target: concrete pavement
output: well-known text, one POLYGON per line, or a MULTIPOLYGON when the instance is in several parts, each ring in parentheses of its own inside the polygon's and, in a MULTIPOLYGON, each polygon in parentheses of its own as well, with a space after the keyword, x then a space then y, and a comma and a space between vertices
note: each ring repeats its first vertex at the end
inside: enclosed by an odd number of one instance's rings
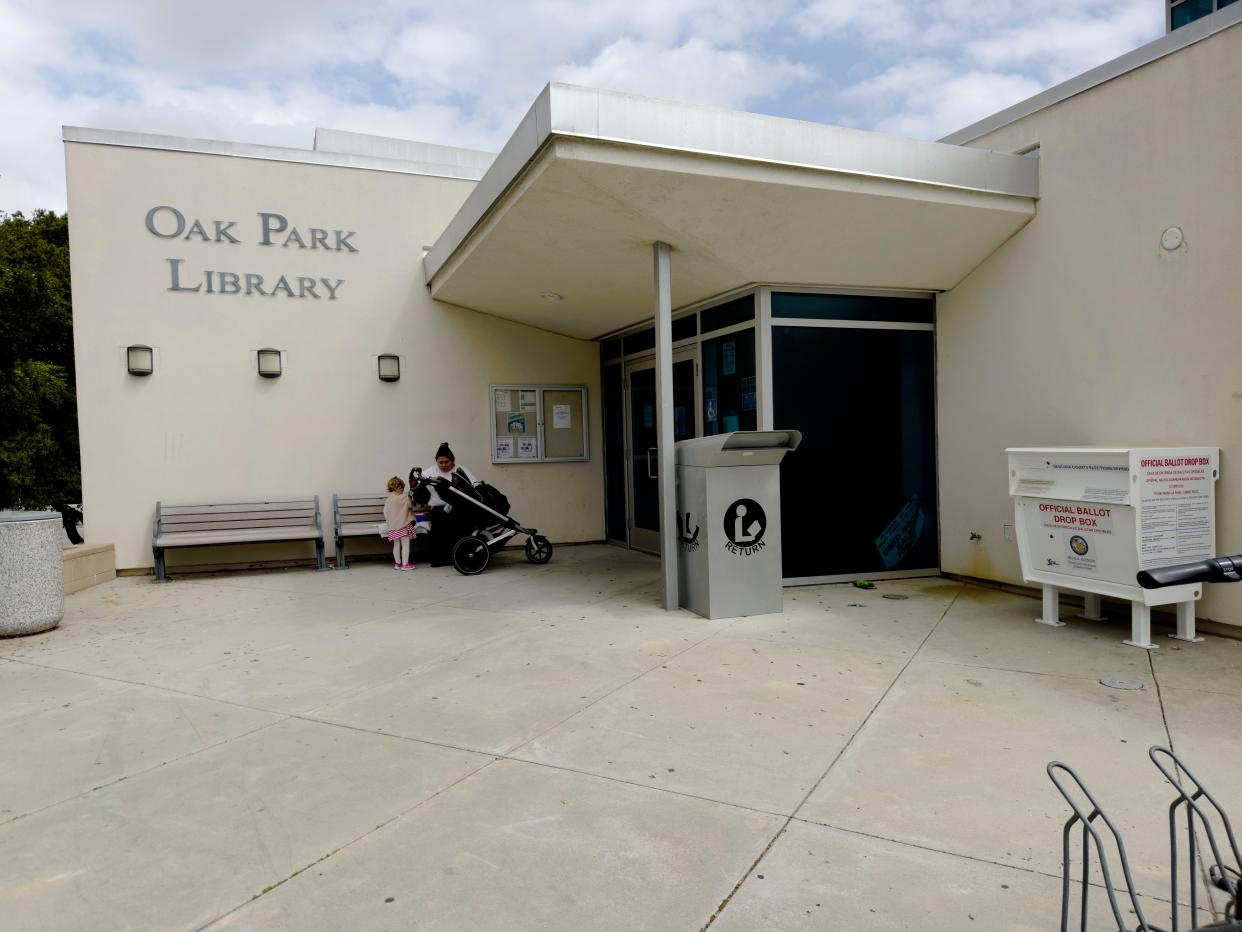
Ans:
POLYGON ((62 628, 0 645, 0 927, 20 929, 342 929, 515 930, 1049 929, 1059 918, 1060 828, 1068 812, 1043 771, 1054 757, 1076 766, 1123 829, 1150 921, 1168 923, 1166 788, 1145 757, 1148 745, 1172 743, 1228 807, 1242 814, 1235 776, 1242 764, 1242 642, 1213 637, 1148 653, 1122 645, 1126 622, 1037 626, 1038 601, 940 579, 786 590, 784 615, 710 621, 657 608, 658 563, 643 555, 604 546, 561 549, 545 568, 506 554, 482 577, 362 562, 331 574, 297 570, 179 577, 160 587, 147 578, 122 579, 70 596, 62 628), (1143 680, 1146 689, 1123 693, 1098 684, 1108 674, 1143 680))

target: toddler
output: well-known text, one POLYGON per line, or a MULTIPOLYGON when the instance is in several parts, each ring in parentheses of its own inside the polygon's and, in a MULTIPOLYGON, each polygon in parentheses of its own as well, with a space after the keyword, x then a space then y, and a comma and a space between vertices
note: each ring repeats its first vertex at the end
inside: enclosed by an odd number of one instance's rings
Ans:
POLYGON ((387 539, 393 543, 394 570, 411 570, 416 567, 409 561, 410 543, 416 532, 415 514, 408 498, 405 493, 405 483, 398 477, 393 476, 387 483, 388 496, 384 508, 385 521, 389 530, 387 539))

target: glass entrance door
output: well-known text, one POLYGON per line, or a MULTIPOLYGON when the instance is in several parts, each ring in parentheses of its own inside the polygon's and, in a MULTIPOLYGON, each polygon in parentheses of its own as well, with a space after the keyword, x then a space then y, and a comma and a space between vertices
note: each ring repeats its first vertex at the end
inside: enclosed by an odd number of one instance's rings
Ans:
POLYGON ((928 570, 937 566, 934 382, 934 333, 928 330, 773 326, 775 425, 802 430, 802 445, 781 463, 782 552, 785 581, 816 582, 928 570))
MULTIPOLYGON (((626 365, 626 440, 629 501, 628 518, 630 547, 653 553, 660 552, 659 475, 656 417, 656 373, 654 360, 643 360, 626 365)), ((697 435, 696 372, 695 352, 691 350, 675 354, 673 364, 674 438, 677 442, 697 435)))

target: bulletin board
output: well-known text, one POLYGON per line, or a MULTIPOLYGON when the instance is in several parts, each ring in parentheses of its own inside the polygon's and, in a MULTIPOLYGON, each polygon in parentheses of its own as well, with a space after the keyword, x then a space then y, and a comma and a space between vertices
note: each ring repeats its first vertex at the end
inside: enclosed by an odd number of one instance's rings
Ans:
POLYGON ((584 461, 589 459, 589 433, 587 419, 587 392, 585 386, 528 385, 492 385, 489 390, 492 432, 492 463, 497 464, 584 461))

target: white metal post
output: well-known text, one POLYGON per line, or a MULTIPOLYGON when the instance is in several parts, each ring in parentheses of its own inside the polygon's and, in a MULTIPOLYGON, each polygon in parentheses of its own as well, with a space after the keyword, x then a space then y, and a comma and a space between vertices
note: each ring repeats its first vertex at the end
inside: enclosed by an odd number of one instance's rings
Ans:
POLYGON ((1094 593, 1084 593, 1083 599, 1084 603, 1083 612, 1078 616, 1086 620, 1099 621, 1106 620, 1101 609, 1101 595, 1094 593))
POLYGON ((1177 633, 1170 636, 1180 640, 1199 642, 1205 639, 1196 635, 1195 604, 1193 600, 1177 603, 1177 633))
POLYGON ((1128 645, 1150 650, 1158 648, 1151 640, 1151 608, 1139 601, 1132 601, 1132 629, 1131 638, 1122 642, 1128 645))
POLYGON ((655 242, 653 246, 654 265, 655 301, 656 388, 657 392, 656 417, 658 456, 658 490, 660 522, 661 560, 665 609, 670 611, 679 608, 676 520, 675 481, 673 369, 672 348, 671 248, 667 243, 655 242))
POLYGON ((1042 610, 1041 615, 1036 622, 1052 626, 1062 626, 1066 624, 1059 619, 1059 593, 1055 586, 1044 584, 1042 588, 1042 610))
POLYGON ((773 367, 771 313, 771 287, 760 287, 756 296, 757 304, 756 347, 758 430, 775 430, 773 399, 773 367))

